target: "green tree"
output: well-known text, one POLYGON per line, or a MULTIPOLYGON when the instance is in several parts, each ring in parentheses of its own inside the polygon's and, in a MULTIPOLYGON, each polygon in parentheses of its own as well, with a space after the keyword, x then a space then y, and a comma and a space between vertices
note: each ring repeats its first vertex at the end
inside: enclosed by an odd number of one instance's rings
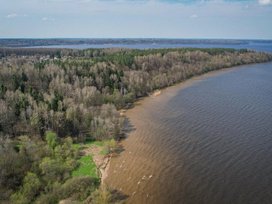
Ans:
POLYGON ((24 179, 23 184, 23 185, 18 192, 17 192, 11 196, 11 201, 12 199, 13 203, 20 204, 24 204, 31 203, 39 193, 40 192, 41 184, 41 183, 38 177, 35 173, 29 172, 28 172, 24 179))
POLYGON ((71 168, 61 161, 53 158, 48 157, 44 157, 42 161, 39 166, 42 172, 42 174, 44 178, 49 184, 54 182, 57 181, 61 181, 67 179, 70 175, 71 168))
POLYGON ((46 134, 46 141, 48 146, 53 150, 57 145, 57 137, 56 133, 55 133, 51 131, 47 131, 46 134))

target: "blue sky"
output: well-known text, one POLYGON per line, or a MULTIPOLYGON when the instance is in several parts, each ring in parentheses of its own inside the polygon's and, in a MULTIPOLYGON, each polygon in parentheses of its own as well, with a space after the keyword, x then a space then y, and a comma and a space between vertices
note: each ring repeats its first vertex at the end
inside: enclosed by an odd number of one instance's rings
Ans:
POLYGON ((97 38, 121 38, 126 37, 131 38, 135 37, 140 38, 148 37, 161 38, 214 38, 247 39, 272 39, 272 0, 177 0, 72 0, 0 0, 0 38, 12 38, 16 37, 29 38, 33 37, 38 38, 70 37, 97 38))

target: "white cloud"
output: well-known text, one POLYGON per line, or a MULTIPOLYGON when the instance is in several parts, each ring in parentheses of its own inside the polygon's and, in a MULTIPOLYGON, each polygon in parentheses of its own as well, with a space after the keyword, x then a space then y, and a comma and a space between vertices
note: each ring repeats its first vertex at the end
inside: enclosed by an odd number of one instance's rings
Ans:
POLYGON ((198 15, 196 14, 194 14, 189 17, 191 18, 198 18, 198 15))
POLYGON ((55 21, 55 19, 50 17, 44 17, 43 16, 42 21, 55 21))
POLYGON ((258 0, 259 4, 264 5, 268 5, 272 4, 272 0, 258 0))
POLYGON ((5 17, 8 18, 14 18, 18 17, 18 14, 14 13, 10 13, 12 14, 9 14, 5 17))
POLYGON ((19 14, 15 13, 11 13, 7 15, 6 14, 5 18, 12 19, 13 18, 24 17, 28 17, 28 15, 26 14, 19 14))

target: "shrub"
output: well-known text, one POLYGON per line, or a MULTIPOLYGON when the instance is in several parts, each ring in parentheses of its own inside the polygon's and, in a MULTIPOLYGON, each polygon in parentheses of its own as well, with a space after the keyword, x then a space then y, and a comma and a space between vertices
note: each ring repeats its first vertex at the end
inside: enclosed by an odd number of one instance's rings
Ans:
POLYGON ((95 191, 95 190, 99 184, 99 183, 98 179, 93 178, 86 176, 82 177, 75 177, 68 180, 61 186, 60 191, 61 199, 70 198, 71 198, 74 200, 83 200, 87 198, 91 193, 95 191))
POLYGON ((35 173, 29 172, 28 172, 24 179, 23 184, 23 185, 18 192, 17 192, 11 196, 11 201, 12 199, 13 203, 20 204, 29 203, 35 199, 35 198, 39 193, 41 187, 41 183, 38 177, 35 173))

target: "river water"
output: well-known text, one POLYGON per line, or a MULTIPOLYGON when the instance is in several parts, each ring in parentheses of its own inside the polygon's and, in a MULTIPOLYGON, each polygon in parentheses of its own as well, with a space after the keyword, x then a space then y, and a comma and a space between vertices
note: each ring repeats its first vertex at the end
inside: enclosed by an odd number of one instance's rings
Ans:
POLYGON ((241 204, 267 204, 272 203, 272 63, 248 65, 216 72, 197 77, 179 85, 165 89, 160 96, 153 96, 143 99, 132 109, 128 110, 126 114, 128 118, 127 125, 128 137, 122 142, 124 150, 119 156, 112 159, 106 184, 119 190, 129 196, 128 203, 145 204, 167 204, 171 203, 198 204, 241 204))

